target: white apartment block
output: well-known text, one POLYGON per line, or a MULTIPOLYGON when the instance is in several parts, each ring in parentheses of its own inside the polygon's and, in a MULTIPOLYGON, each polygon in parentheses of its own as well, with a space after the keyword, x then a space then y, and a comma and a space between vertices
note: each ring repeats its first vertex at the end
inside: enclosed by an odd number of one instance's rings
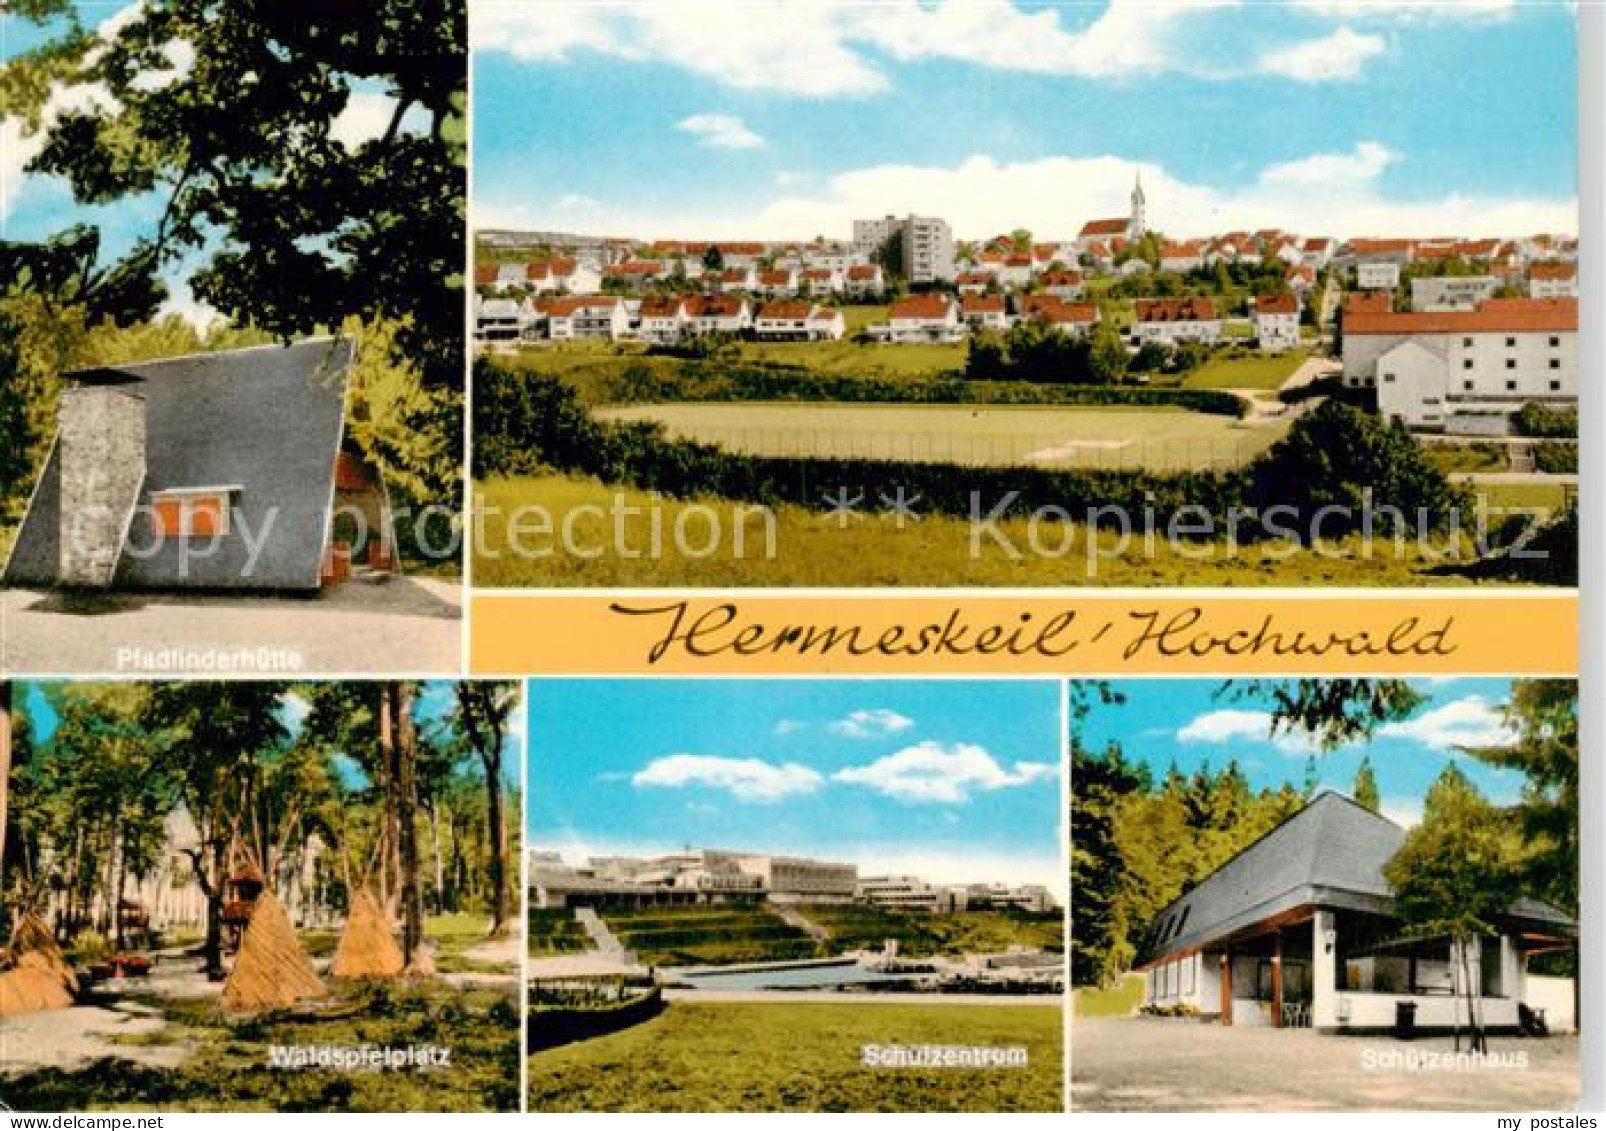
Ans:
POLYGON ((1398 286, 1400 279, 1400 265, 1394 261, 1385 261, 1360 262, 1357 266, 1357 286, 1364 290, 1391 290, 1398 286))
POLYGON ((1293 293, 1285 293, 1277 295, 1261 296, 1255 300, 1253 322, 1256 337, 1263 352, 1280 352, 1297 347, 1300 342, 1300 303, 1293 293))
POLYGON ((939 218, 911 215, 902 218, 890 215, 878 220, 858 220, 854 222, 853 253, 869 259, 873 257, 890 238, 900 238, 904 273, 910 284, 920 285, 952 281, 955 274, 954 242, 952 231, 947 222, 939 218))
POLYGON ((1167 298, 1163 299, 1138 299, 1131 337, 1134 344, 1141 345, 1150 341, 1173 345, 1183 342, 1196 342, 1212 345, 1219 341, 1221 333, 1221 320, 1210 299, 1204 298, 1167 298))
POLYGON ((1343 369, 1345 386, 1376 389, 1379 412, 1412 428, 1460 433, 1487 433, 1504 427, 1511 415, 1530 402, 1575 409, 1578 401, 1577 300, 1491 299, 1473 311, 1346 314, 1343 339, 1343 369))
POLYGON ((1491 275, 1465 276, 1420 277, 1411 280, 1411 309, 1420 312, 1442 312, 1458 310, 1472 310, 1489 298, 1500 285, 1501 280, 1491 275))

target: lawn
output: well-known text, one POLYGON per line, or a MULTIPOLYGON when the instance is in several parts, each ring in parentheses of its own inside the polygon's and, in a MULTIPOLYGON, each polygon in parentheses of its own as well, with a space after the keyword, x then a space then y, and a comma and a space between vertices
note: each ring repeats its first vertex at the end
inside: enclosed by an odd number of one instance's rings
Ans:
POLYGON ((1295 372, 1308 356, 1305 350, 1291 350, 1286 353, 1243 357, 1212 357, 1199 367, 1184 375, 1180 385, 1189 388, 1222 389, 1240 388, 1245 389, 1276 390, 1295 372))
POLYGON ((1513 508, 1534 509, 1555 512, 1565 507, 1570 499, 1576 498, 1576 487, 1561 484, 1540 482, 1523 482, 1519 483, 1472 483, 1467 486, 1484 506, 1490 508, 1513 508))
POLYGON ((1030 527, 1025 519, 998 523, 1003 546, 986 533, 974 540, 968 519, 925 517, 900 526, 871 499, 864 512, 845 519, 792 506, 779 507, 769 516, 755 506, 711 498, 695 501, 672 500, 586 478, 548 475, 493 479, 479 486, 474 577, 479 587, 566 587, 895 586, 1324 586, 1400 587, 1471 584, 1459 571, 1433 572, 1440 564, 1409 545, 1398 559, 1385 544, 1367 561, 1353 538, 1330 545, 1325 554, 1288 552, 1283 544, 1232 546, 1224 541, 1178 548, 1159 537, 1151 555, 1136 534, 1124 548, 1117 533, 1101 532, 1090 548, 1084 527, 1045 519, 1030 527), (676 552, 674 532, 682 526, 690 532, 685 552, 676 552), (718 542, 709 545, 706 532, 718 521, 718 542))
POLYGON ((602 917, 621 944, 634 953, 640 961, 650 965, 697 965, 780 960, 818 957, 819 947, 809 936, 762 905, 747 907, 724 905, 649 908, 643 913, 606 911, 602 917))
POLYGON ((534 1054, 529 1061, 529 1111, 534 1112, 589 1111, 814 1111, 1063 1111, 1063 1029, 1060 1009, 1036 1005, 843 1003, 712 1003, 676 1001, 658 1018, 619 1033, 534 1054), (1025 1068, 953 1069, 899 1069, 862 1066, 863 1046, 923 1044, 1026 1048, 1029 1062, 1025 1068))
POLYGON ((1143 1000, 1145 979, 1141 973, 1127 973, 1116 984, 1108 988, 1092 987, 1080 987, 1075 989, 1073 995, 1073 1013, 1076 1018, 1083 1019, 1106 1017, 1125 1017, 1136 1013, 1143 1000))
POLYGON ((1461 472, 1504 472, 1510 469, 1509 449, 1504 444, 1481 442, 1462 443, 1431 441, 1422 443, 1423 453, 1428 462, 1446 474, 1461 472))
POLYGON ((189 1055, 177 1068, 154 1067, 117 1057, 102 1058, 75 1072, 52 1068, 2 1078, 5 1104, 20 1111, 339 1111, 516 1112, 520 1069, 517 990, 461 989, 435 981, 384 987, 343 985, 334 991, 343 999, 366 1006, 353 1016, 319 1021, 261 1020, 231 1024, 219 1018, 215 999, 134 998, 140 1004, 160 1010, 168 1022, 164 1028, 124 1043, 187 1047, 189 1055), (385 1047, 398 1048, 428 1044, 452 1049, 451 1067, 377 1072, 333 1069, 276 1070, 268 1066, 269 1046, 385 1047))
POLYGON ((611 421, 654 420, 663 422, 671 434, 754 455, 887 459, 983 466, 1026 465, 1069 468, 1191 470, 1242 466, 1264 451, 1286 432, 1286 424, 1246 425, 1232 417, 1171 407, 1000 405, 729 403, 704 402, 610 407, 596 410, 597 417, 611 421))

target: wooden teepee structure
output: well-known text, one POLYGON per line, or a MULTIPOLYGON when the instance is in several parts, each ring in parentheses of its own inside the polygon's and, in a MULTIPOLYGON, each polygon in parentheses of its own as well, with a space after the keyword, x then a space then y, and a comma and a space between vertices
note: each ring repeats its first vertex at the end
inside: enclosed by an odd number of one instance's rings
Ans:
POLYGON ((356 893, 330 969, 330 976, 339 979, 388 979, 400 976, 404 967, 404 958, 377 899, 365 886, 356 893))
POLYGON ((220 1009, 227 1015, 246 1015, 286 1009, 302 1001, 327 997, 328 990, 296 936, 291 921, 275 895, 266 890, 257 899, 232 969, 224 985, 220 1002, 220 1009))
POLYGON ((31 910, 19 922, 5 956, 10 968, 0 975, 0 1017, 12 1017, 29 1013, 71 1007, 78 987, 77 977, 61 952, 49 927, 31 910))

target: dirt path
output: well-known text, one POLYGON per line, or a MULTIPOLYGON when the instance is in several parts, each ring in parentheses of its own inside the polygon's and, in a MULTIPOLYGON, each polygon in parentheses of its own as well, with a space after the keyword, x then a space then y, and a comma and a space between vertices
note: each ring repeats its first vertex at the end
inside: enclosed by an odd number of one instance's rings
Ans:
POLYGON ((1491 1037, 1491 1053, 1523 1055, 1528 1067, 1486 1066, 1452 1069, 1402 1058, 1451 1051, 1451 1039, 1435 1037, 1406 1043, 1391 1038, 1326 1035, 1307 1030, 1228 1028, 1192 1020, 1137 1017, 1081 1021, 1072 1025, 1072 1111, 1442 1111, 1559 1111, 1577 1107, 1579 1080, 1578 1045, 1575 1036, 1542 1040, 1491 1037))
POLYGON ((4 1055, 0 1055, 0 1075, 15 1075, 46 1067, 71 1071, 110 1055, 154 1068, 176 1068, 190 1053, 183 1045, 125 1044, 107 1039, 114 1036, 146 1038, 161 1031, 166 1023, 159 1012, 130 1002, 121 1002, 108 1007, 84 1006, 41 1012, 5 1019, 3 1034, 4 1055))
POLYGON ((210 676, 293 674, 298 671, 426 674, 456 671, 460 664, 461 594, 457 584, 425 578, 398 578, 387 581, 353 582, 318 595, 305 597, 177 596, 170 594, 116 594, 75 601, 55 592, 16 590, 0 591, 0 619, 4 626, 0 665, 19 674, 101 673, 210 676))

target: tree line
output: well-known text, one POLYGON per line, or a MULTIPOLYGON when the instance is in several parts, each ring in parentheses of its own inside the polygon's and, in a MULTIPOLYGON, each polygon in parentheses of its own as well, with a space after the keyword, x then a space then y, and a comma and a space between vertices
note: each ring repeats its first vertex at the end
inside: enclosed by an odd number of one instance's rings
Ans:
POLYGON ((401 926, 408 959, 422 945, 426 915, 470 911, 487 915, 493 937, 512 927, 516 854, 508 815, 518 807, 507 780, 509 719, 519 700, 517 683, 465 682, 451 685, 451 703, 436 711, 421 709, 427 686, 405 681, 336 684, 251 681, 144 684, 35 684, 53 722, 44 738, 23 694, 11 694, 10 819, 4 832, 5 897, 12 910, 52 907, 63 940, 90 930, 123 947, 122 901, 176 851, 187 857, 184 879, 200 889, 206 902, 203 949, 211 976, 222 976, 222 917, 229 874, 245 856, 289 905, 315 903, 343 913, 357 888, 370 888, 401 926), (194 830, 181 844, 174 839, 175 818, 194 830))

